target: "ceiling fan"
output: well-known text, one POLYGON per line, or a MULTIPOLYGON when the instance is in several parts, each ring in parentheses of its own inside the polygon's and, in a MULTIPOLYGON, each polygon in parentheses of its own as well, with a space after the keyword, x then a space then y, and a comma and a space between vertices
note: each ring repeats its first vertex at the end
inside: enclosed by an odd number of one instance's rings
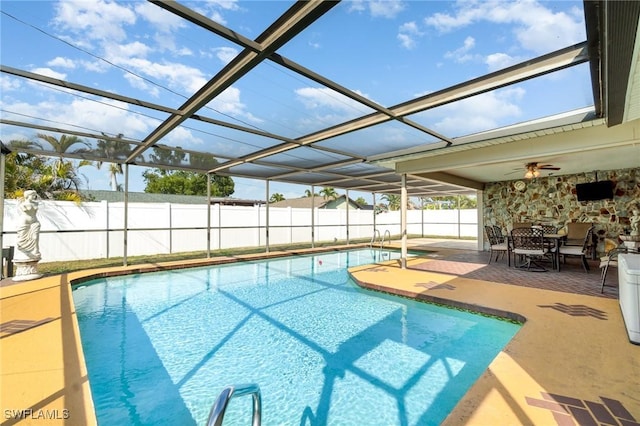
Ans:
POLYGON ((524 177, 528 179, 532 179, 532 178, 540 176, 540 170, 560 170, 560 167, 555 167, 550 164, 543 164, 535 162, 531 162, 524 165, 526 170, 524 177))

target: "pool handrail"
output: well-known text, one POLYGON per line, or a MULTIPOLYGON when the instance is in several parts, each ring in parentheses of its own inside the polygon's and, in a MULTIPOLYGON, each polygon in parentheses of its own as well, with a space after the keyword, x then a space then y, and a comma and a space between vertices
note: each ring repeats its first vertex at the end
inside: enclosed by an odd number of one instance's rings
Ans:
POLYGON ((374 229, 374 234, 373 232, 372 238, 370 243, 370 247, 373 247, 374 243, 379 239, 381 238, 380 232, 378 229, 374 229), (375 237, 377 236, 378 238, 375 237))
POLYGON ((207 426, 222 426, 224 417, 228 404, 233 397, 251 394, 253 398, 253 413, 252 426, 261 426, 261 395, 259 386, 256 384, 250 383, 252 384, 246 384, 230 386, 225 387, 214 403, 211 409, 207 423, 207 426))
POLYGON ((381 241, 381 246, 379 247, 383 248, 384 244, 385 241, 387 236, 390 238, 388 240, 390 244, 391 239, 391 235, 389 230, 385 230, 384 234, 381 241))

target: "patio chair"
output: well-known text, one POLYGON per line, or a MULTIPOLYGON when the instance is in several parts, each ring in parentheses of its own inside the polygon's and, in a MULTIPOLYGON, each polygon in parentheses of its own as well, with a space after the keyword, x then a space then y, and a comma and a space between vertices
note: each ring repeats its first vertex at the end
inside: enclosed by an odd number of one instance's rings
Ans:
MULTIPOLYGON (((557 234, 558 230, 557 226, 553 225, 539 225, 540 229, 542 229, 544 235, 551 234, 557 234)), ((546 244, 548 249, 551 250, 554 246, 555 248, 555 242, 553 241, 545 240, 545 244, 546 244)))
POLYGON ((640 252, 629 248, 622 244, 606 252, 605 256, 600 258, 600 263, 599 267, 601 270, 601 293, 603 293, 607 275, 607 273, 610 267, 618 267, 618 255, 622 253, 640 253, 640 252))
POLYGON ((496 237, 494 227, 489 225, 485 225, 485 231, 490 244, 490 250, 489 263, 491 263, 494 251, 496 254, 495 262, 497 262, 499 257, 504 257, 504 253, 508 252, 508 247, 507 242, 503 240, 501 241, 496 237))
POLYGON ((502 228, 497 225, 493 225, 494 233, 494 234, 496 238, 499 243, 503 243, 506 242, 506 238, 503 233, 502 230, 502 228))
POLYGON ((581 246, 563 244, 559 249, 559 255, 562 259, 564 264, 566 261, 566 257, 571 256, 580 257, 582 262, 583 268, 588 274, 589 270, 589 266, 587 260, 587 256, 589 249, 589 244, 592 238, 593 228, 595 227, 590 226, 583 237, 581 246))
POLYGON ((513 223, 512 224, 512 229, 523 228, 529 228, 534 224, 531 222, 515 222, 513 223))
MULTIPOLYGON (((583 244, 585 236, 589 229, 593 227, 593 223, 589 222, 570 222, 566 224, 567 231, 567 235, 564 244, 566 246, 576 246, 581 247, 583 244)), ((591 254, 592 259, 595 259, 595 254, 596 254, 594 241, 591 239, 588 243, 588 250, 591 254)))
POLYGON ((540 225, 541 229, 542 229, 544 234, 557 234, 558 232, 558 227, 554 225, 540 225))
POLYGON ((518 256, 522 260, 524 257, 524 262, 519 265, 516 264, 516 267, 525 269, 529 271, 542 272, 548 270, 538 262, 546 257, 549 251, 544 242, 544 238, 542 230, 538 228, 526 227, 528 228, 514 228, 511 232, 511 242, 513 249, 514 256, 518 256), (535 269, 531 268, 535 265, 535 269))

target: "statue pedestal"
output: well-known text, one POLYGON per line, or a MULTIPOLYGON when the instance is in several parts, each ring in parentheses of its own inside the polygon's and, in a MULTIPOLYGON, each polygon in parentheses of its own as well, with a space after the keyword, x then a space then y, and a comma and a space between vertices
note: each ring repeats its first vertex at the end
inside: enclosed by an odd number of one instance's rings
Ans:
POLYGON ((640 248, 640 235, 619 235, 620 239, 622 240, 624 245, 628 248, 632 250, 638 251, 640 248))
POLYGON ((18 259, 19 260, 14 259, 13 262, 15 269, 15 276, 11 277, 13 281, 24 281, 36 279, 42 277, 42 274, 38 273, 37 269, 37 265, 40 259, 26 259, 28 260, 18 259))

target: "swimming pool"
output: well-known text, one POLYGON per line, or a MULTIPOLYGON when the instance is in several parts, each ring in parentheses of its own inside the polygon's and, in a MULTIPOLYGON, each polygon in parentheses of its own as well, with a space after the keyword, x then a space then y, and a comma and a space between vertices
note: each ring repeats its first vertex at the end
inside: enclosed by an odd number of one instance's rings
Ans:
MULTIPOLYGON (((415 425, 439 424, 519 328, 517 324, 361 289, 349 278, 346 268, 379 260, 381 251, 365 249, 285 258, 95 280, 75 288, 73 294, 98 422, 104 425, 204 425, 213 402, 227 384, 258 383, 262 393, 262 420, 264 425, 415 425)), ((232 399, 224 424, 249 424, 251 397, 232 399)), ((387 257, 399 258, 399 253, 386 251, 387 257)))

